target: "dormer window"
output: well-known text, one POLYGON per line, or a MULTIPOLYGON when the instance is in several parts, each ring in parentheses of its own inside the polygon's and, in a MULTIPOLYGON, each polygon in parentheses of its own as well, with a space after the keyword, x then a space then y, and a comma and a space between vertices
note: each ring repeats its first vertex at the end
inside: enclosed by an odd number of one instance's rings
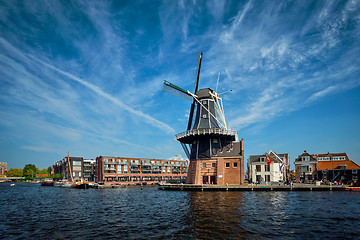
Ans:
POLYGON ((301 161, 310 161, 310 156, 303 156, 302 158, 301 156, 301 161))

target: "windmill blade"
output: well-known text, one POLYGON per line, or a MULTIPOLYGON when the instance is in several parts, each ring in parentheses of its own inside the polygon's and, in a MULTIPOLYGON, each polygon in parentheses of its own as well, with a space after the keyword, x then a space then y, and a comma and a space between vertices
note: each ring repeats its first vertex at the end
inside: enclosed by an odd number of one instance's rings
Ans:
MULTIPOLYGON (((194 93, 195 95, 198 90, 198 87, 200 72, 202 57, 202 52, 198 52, 198 61, 197 72, 195 84, 194 93)), ((188 126, 187 130, 190 130, 191 128, 193 118, 195 107, 195 98, 191 106, 189 117, 188 126)))
POLYGON ((193 98, 189 93, 188 95, 187 91, 167 81, 164 81, 163 87, 163 91, 180 97, 189 101, 192 101, 193 99, 193 98))

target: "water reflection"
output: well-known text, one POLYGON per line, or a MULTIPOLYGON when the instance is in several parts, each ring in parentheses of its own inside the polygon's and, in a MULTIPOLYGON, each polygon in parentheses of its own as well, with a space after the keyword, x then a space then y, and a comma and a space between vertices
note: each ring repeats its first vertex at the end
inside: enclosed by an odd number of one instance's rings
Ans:
POLYGON ((202 239, 207 238, 215 239, 219 238, 240 238, 244 236, 244 231, 242 227, 244 198, 243 193, 239 192, 189 192, 189 199, 190 203, 189 210, 189 218, 187 222, 193 237, 202 239))

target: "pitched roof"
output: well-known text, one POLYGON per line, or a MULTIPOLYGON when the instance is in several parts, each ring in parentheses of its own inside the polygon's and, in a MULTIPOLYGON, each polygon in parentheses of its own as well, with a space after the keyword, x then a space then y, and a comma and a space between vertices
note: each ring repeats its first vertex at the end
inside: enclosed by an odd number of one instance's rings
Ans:
POLYGON ((334 169, 340 169, 341 164, 342 165, 345 165, 345 169, 360 169, 360 166, 356 164, 356 163, 352 161, 343 160, 341 161, 319 161, 318 164, 318 170, 324 170, 329 169, 327 170, 334 169))
POLYGON ((313 157, 331 157, 329 158, 338 157, 345 157, 345 160, 349 160, 349 159, 346 153, 328 153, 326 154, 312 154, 313 157))
POLYGON ((36 174, 36 177, 48 177, 50 175, 46 174, 36 174))
POLYGON ((261 157, 266 157, 267 155, 271 158, 271 162, 278 162, 282 163, 283 162, 278 159, 277 159, 273 153, 277 154, 280 158, 284 157, 286 162, 289 158, 288 153, 278 154, 272 151, 273 152, 262 154, 264 155, 250 155, 250 162, 258 162, 261 157))

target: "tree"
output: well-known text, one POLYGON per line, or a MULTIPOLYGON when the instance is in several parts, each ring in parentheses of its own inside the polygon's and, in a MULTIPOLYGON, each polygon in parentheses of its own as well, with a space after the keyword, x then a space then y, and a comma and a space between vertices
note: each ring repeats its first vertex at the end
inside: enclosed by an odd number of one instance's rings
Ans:
POLYGON ((23 170, 23 175, 26 177, 35 177, 37 172, 37 169, 35 165, 31 164, 27 164, 27 166, 26 164, 23 170))
POLYGON ((42 174, 48 174, 48 169, 46 168, 43 169, 38 171, 37 173, 42 174))
POLYGON ((9 177, 22 177, 23 175, 23 169, 11 168, 7 171, 7 172, 6 176, 9 177))

